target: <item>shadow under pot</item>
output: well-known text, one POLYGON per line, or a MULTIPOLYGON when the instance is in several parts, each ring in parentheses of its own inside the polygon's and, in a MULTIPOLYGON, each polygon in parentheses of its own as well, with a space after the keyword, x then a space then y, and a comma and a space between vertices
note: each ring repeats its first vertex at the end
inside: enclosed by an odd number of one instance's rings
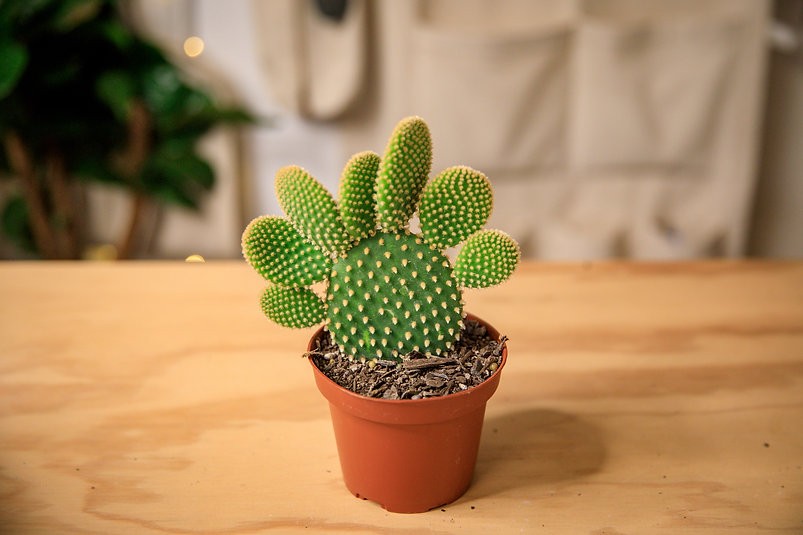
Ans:
MULTIPOLYGON (((402 513, 424 512, 455 501, 469 489, 474 471, 487 401, 496 391, 508 354, 505 346, 498 369, 485 381, 464 391, 443 396, 411 400, 394 400, 371 398, 354 393, 338 385, 322 373, 311 359, 316 385, 328 401, 345 485, 356 497, 376 502, 388 511, 402 513)), ((482 320, 468 313, 467 318, 481 323, 494 340, 500 341, 499 332, 482 320)), ((323 329, 319 329, 311 338, 308 350, 312 351, 323 329)))

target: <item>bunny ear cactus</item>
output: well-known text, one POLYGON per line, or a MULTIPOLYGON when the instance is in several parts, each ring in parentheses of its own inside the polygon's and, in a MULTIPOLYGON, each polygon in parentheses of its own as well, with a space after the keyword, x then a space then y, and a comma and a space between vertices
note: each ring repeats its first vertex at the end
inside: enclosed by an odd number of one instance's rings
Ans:
POLYGON ((394 130, 382 159, 373 152, 358 153, 348 162, 341 177, 338 200, 303 169, 293 166, 282 168, 276 175, 277 198, 287 218, 264 216, 251 221, 243 234, 243 257, 270 283, 261 300, 263 312, 274 322, 288 327, 303 328, 324 322, 334 340, 345 353, 360 357, 393 359, 413 351, 439 355, 449 350, 459 338, 464 319, 462 288, 484 288, 503 282, 512 274, 521 256, 517 243, 505 233, 495 230, 482 230, 492 211, 492 191, 488 179, 481 173, 463 165, 446 169, 427 184, 432 159, 431 138, 426 122, 416 116, 402 120, 394 130), (443 250, 463 243, 453 267, 443 250), (409 220, 418 210, 421 235, 409 231, 409 220), (326 281, 325 297, 318 296, 309 286, 326 281))

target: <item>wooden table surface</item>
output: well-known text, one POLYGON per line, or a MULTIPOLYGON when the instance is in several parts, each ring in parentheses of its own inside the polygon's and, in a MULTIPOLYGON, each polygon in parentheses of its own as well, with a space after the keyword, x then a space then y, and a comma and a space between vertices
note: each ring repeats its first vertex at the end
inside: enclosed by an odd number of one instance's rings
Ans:
POLYGON ((416 515, 397 515, 351 496, 341 482, 327 405, 315 388, 308 364, 300 357, 310 332, 281 329, 264 319, 257 305, 263 281, 242 262, 148 263, 3 263, 0 271, 0 532, 18 534, 234 534, 302 532, 353 533, 495 532, 620 534, 667 533, 803 533, 803 263, 581 264, 526 264, 502 287, 467 293, 467 307, 509 335, 509 360, 498 392, 489 404, 474 484, 464 497, 443 509, 416 515))

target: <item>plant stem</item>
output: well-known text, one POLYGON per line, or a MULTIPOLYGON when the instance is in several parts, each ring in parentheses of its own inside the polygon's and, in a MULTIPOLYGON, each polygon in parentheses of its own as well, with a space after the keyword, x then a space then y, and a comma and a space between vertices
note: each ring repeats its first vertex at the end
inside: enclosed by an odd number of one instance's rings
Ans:
POLYGON ((79 258, 79 253, 77 236, 78 228, 76 227, 74 201, 70 191, 63 159, 59 153, 54 151, 49 154, 46 161, 46 175, 50 183, 51 187, 57 220, 56 232, 60 242, 62 255, 66 258, 73 259, 79 258))
POLYGON ((46 209, 42 194, 31 157, 22 141, 16 132, 10 131, 5 135, 4 142, 9 162, 15 173, 21 178, 23 193, 27 206, 32 232, 37 248, 45 259, 54 259, 59 257, 57 246, 52 230, 49 224, 49 215, 46 209))
POLYGON ((142 216, 146 203, 146 197, 140 193, 135 193, 132 198, 129 222, 124 236, 118 248, 117 255, 118 260, 130 259, 137 243, 138 233, 142 216))
POLYGON ((119 159, 119 163, 122 173, 134 190, 128 227, 118 248, 118 259, 127 259, 131 257, 136 247, 139 228, 146 202, 146 196, 137 190, 136 178, 147 158, 150 147, 150 140, 151 120, 149 112, 143 102, 136 100, 131 105, 128 121, 128 141, 126 149, 119 159))

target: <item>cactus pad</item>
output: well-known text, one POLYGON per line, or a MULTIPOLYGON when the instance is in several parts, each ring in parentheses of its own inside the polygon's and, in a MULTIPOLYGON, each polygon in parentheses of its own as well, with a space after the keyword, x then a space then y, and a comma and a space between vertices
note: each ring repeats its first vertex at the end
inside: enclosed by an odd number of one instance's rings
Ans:
POLYGON ((306 237, 325 251, 335 253, 343 252, 349 247, 351 240, 341 219, 337 205, 329 192, 303 169, 296 166, 287 166, 277 172, 275 184, 277 195, 280 205, 287 215, 291 223, 306 237))
POLYGON ((454 269, 454 274, 461 286, 469 288, 486 288, 500 283, 508 278, 512 273, 520 260, 520 250, 516 242, 510 236, 500 231, 488 230, 475 233, 467 240, 457 257, 454 269))
POLYGON ((281 286, 268 286, 263 293, 261 300, 262 310, 269 319, 282 326, 293 328, 301 328, 314 326, 324 321, 325 309, 323 301, 310 288, 289 288, 281 286))
POLYGON ((262 295, 262 309, 271 321, 290 327, 308 327, 324 322, 342 351, 356 357, 392 359, 413 351, 436 355, 448 351, 459 338, 464 319, 462 287, 483 288, 500 283, 510 276, 521 257, 517 244, 503 232, 481 230, 491 213, 493 201, 490 184, 484 174, 464 166, 448 168, 426 185, 432 158, 430 133, 425 123, 416 116, 401 121, 394 131, 382 158, 371 152, 358 153, 347 164, 342 174, 338 202, 324 187, 304 170, 294 166, 282 168, 276 176, 276 192, 287 219, 268 217, 255 219, 245 230, 242 243, 244 257, 271 284, 262 295), (464 243, 453 267, 442 250, 464 243), (408 224, 417 209, 421 225, 421 236, 409 231, 408 224), (320 297, 308 286, 318 281, 328 282, 324 299, 320 297))
POLYGON ((419 210, 422 233, 428 242, 440 248, 453 247, 484 226, 492 211, 493 197, 491 186, 484 174, 467 167, 461 166, 446 169, 427 185, 422 194, 419 210))
POLYGON ((390 231, 406 228, 415 210, 421 192, 427 180, 432 161, 432 144, 428 126, 420 117, 411 117, 401 121, 396 127, 390 139, 380 166, 376 184, 377 221, 381 230, 390 231))
POLYGON ((462 326, 462 301, 448 260, 442 252, 407 230, 389 233, 379 233, 363 241, 333 265, 327 296, 327 326, 336 342, 353 354, 388 355, 406 354, 413 350, 438 354, 451 346, 462 326))
POLYGON ((245 257, 256 271, 269 281, 283 286, 296 287, 306 286, 324 280, 331 266, 331 259, 326 256, 312 244, 304 239, 288 221, 279 217, 262 216, 252 221, 243 233, 242 248, 245 257))
POLYGON ((376 211, 374 198, 377 172, 381 161, 379 156, 372 152, 362 152, 352 157, 347 164, 341 176, 339 194, 339 204, 343 221, 352 239, 357 240, 365 238, 376 229, 376 211))

